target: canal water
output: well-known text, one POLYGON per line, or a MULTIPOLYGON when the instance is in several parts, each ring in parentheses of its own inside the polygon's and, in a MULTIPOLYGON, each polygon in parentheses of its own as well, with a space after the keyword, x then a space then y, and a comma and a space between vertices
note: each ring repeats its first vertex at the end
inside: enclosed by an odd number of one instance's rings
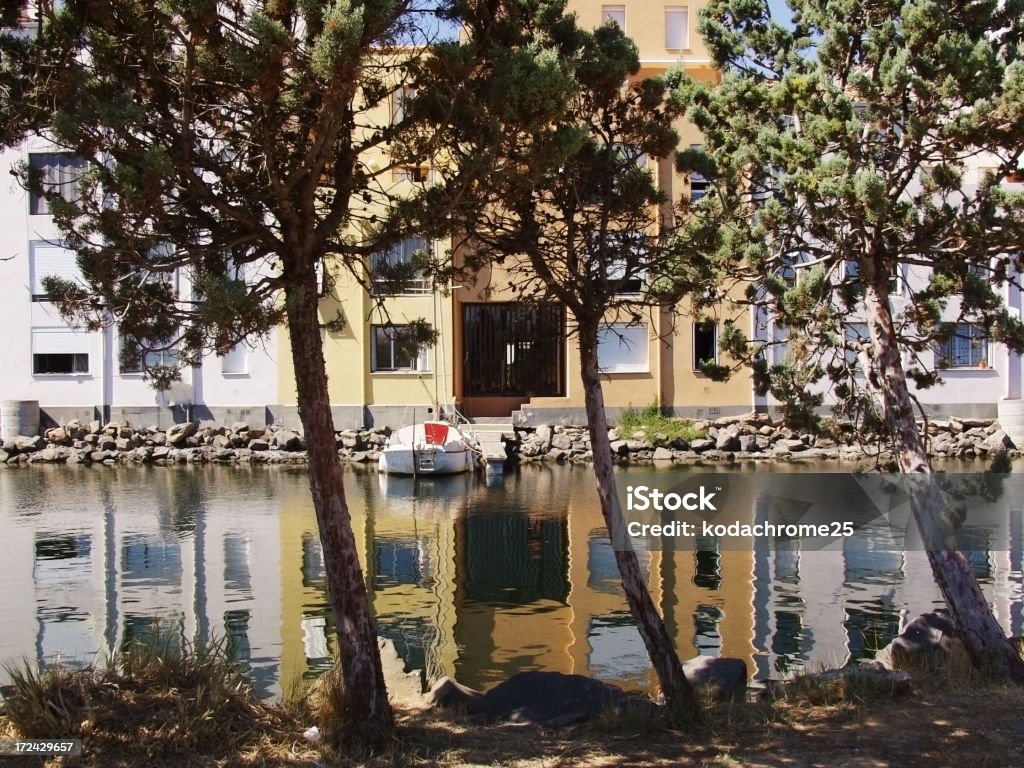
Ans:
MULTIPOLYGON (((304 468, 163 467, 42 467, 0 471, 0 659, 76 663, 100 662, 132 639, 159 634, 179 640, 224 638, 246 665, 260 695, 280 697, 330 664, 335 648, 321 552, 304 468)), ((526 465, 492 485, 473 475, 415 482, 348 468, 344 479, 379 632, 392 639, 410 667, 425 668, 428 678, 449 675, 474 688, 486 688, 520 670, 550 670, 587 674, 632 688, 650 688, 653 678, 641 640, 626 607, 589 467, 526 465)), ((754 676, 766 678, 869 657, 891 640, 908 617, 941 604, 924 553, 858 538, 838 540, 824 548, 796 539, 723 540, 695 537, 670 550, 639 553, 649 585, 683 660, 702 654, 744 658, 754 676)), ((1021 509, 1024 491, 1013 474, 1007 492, 992 503, 988 522, 968 531, 971 563, 1007 632, 1024 635, 1021 509)), ((687 473, 721 468, 622 469, 619 484, 669 488, 687 473)), ((846 471, 847 467, 776 465, 761 472, 846 471)), ((848 501, 836 490, 837 519, 848 501)))

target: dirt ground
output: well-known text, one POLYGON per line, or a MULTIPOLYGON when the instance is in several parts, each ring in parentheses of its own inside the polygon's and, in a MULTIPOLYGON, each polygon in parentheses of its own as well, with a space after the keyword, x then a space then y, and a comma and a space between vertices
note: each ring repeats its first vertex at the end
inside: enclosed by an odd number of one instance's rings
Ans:
MULTIPOLYGON (((989 683, 915 681, 910 691, 896 697, 879 690, 862 691, 817 685, 770 700, 716 704, 708 709, 704 723, 679 731, 637 716, 607 717, 589 724, 554 730, 518 725, 486 726, 452 713, 406 709, 397 711, 398 727, 392 747, 383 754, 370 757, 318 750, 301 739, 304 724, 296 719, 289 728, 276 719, 270 733, 253 727, 247 740, 227 751, 217 744, 199 745, 187 752, 167 751, 145 733, 85 737, 83 757, 51 759, 0 758, 0 768, 28 766, 108 768, 144 766, 276 766, 287 767, 338 766, 342 768, 400 766, 559 768, 571 766, 695 766, 721 768, 895 768, 961 766, 969 768, 1024 767, 1024 689, 989 683)), ((0 719, 0 730, 11 736, 10 726, 0 719)))
POLYGON ((556 731, 545 731, 522 726, 480 727, 431 718, 416 718, 403 723, 404 754, 408 765, 481 766, 514 766, 518 768, 560 768, 570 766, 693 766, 725 768, 893 768, 963 766, 969 768, 1024 767, 1024 690, 992 685, 978 688, 924 692, 919 690, 891 701, 819 703, 780 701, 769 703, 721 704, 709 713, 707 724, 684 733, 635 722, 605 722, 556 731))

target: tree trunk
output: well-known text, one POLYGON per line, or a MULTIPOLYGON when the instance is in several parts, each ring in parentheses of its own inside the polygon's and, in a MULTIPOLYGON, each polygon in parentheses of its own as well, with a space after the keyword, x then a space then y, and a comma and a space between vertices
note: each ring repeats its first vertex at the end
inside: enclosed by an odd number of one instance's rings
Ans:
POLYGON ((910 397, 885 286, 880 288, 876 279, 866 286, 865 305, 874 354, 873 369, 867 380, 881 401, 886 422, 891 434, 895 456, 899 469, 907 478, 912 510, 922 538, 933 573, 953 620, 962 632, 966 648, 977 666, 988 667, 1018 683, 1024 683, 1024 663, 1000 627, 964 555, 959 549, 954 527, 944 507, 923 440, 916 423, 914 406, 910 397))
POLYGON ((578 330, 581 361, 581 375, 593 456, 593 463, 602 513, 611 541, 629 607, 635 620, 656 673, 668 708, 675 720, 692 720, 697 716, 699 708, 693 689, 683 672, 676 650, 645 584, 637 556, 629 538, 617 491, 597 355, 597 328, 582 328, 578 330))
POLYGON ((300 286, 290 282, 286 294, 287 316, 297 392, 297 403, 305 437, 311 490, 323 552, 331 606, 336 622, 343 682, 345 687, 344 730, 353 740, 372 748, 382 748, 389 740, 394 724, 384 680, 377 637, 344 491, 341 467, 338 457, 317 311, 318 305, 313 268, 300 286))

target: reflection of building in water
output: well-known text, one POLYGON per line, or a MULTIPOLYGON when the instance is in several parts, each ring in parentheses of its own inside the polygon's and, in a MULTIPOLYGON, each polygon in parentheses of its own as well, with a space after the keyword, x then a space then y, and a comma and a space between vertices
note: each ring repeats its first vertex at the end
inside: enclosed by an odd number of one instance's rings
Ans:
MULTIPOLYGON (((432 677, 453 673, 459 648, 453 638, 455 567, 453 519, 461 512, 472 476, 430 478, 416 483, 411 479, 352 472, 346 474, 346 487, 359 553, 380 635, 391 639, 409 666, 426 669, 432 677)), ((298 494, 282 499, 280 537, 283 594, 281 676, 287 689, 294 681, 311 678, 331 663, 336 651, 333 620, 327 598, 327 582, 315 519, 308 496, 298 494)))
MULTIPOLYGON (((886 510, 883 519, 823 548, 820 542, 755 539, 754 645, 761 650, 756 659, 757 675, 764 678, 798 670, 838 666, 856 660, 870 658, 896 636, 904 624, 917 614, 943 606, 906 500, 886 510)), ((960 542, 1003 627, 1011 634, 1022 633, 1021 572, 1022 533, 1021 510, 1014 508, 1020 495, 1008 488, 999 499, 988 503, 973 498, 967 520, 958 530, 960 542)), ((834 489, 822 488, 822 500, 838 520, 857 504, 834 489)), ((755 519, 766 520, 762 498, 757 499, 755 519)))
POLYGON ((206 510, 205 495, 211 481, 207 473, 194 469, 180 474, 169 469, 148 473, 142 485, 138 473, 59 469, 53 472, 34 468, 45 480, 44 513, 6 521, 0 545, 0 581, 17 589, 17 599, 3 598, 2 609, 18 634, 34 633, 34 642, 8 637, 19 648, 34 647, 38 661, 100 662, 122 649, 125 641, 150 639, 158 632, 162 641, 179 647, 190 641, 222 638, 250 670, 257 690, 264 694, 278 692, 277 656, 280 596, 276 511, 271 504, 250 504, 242 497, 236 506, 218 508, 214 515, 206 510), (253 658, 251 648, 271 650, 253 658))
POLYGON ((570 663, 571 627, 569 560, 570 545, 567 520, 567 495, 555 485, 565 481, 564 473, 548 468, 506 477, 506 487, 482 487, 467 506, 467 513, 456 522, 456 612, 455 639, 461 651, 455 667, 456 678, 479 687, 491 685, 508 676, 510 670, 565 670, 570 663), (517 507, 506 502, 510 485, 528 484, 530 504, 517 507))
MULTIPOLYGON (((0 639, 0 658, 29 653, 48 661, 61 655, 87 662, 119 648, 125 639, 164 632, 179 640, 225 636, 251 669, 260 692, 286 692, 330 663, 336 649, 320 544, 303 472, 209 469, 111 470, 36 469, 19 477, 18 504, 0 497, 0 579, 0 611, 7 621, 0 639)), ((346 480, 354 527, 378 625, 410 665, 481 688, 522 669, 545 669, 594 675, 640 689, 654 683, 646 652, 625 604, 614 556, 598 508, 590 469, 525 466, 492 488, 469 476, 414 482, 349 471, 346 480)), ((818 541, 712 538, 679 541, 677 550, 640 552, 651 593, 684 660, 702 654, 741 657, 761 677, 867 657, 888 642, 905 619, 936 604, 938 597, 924 553, 893 549, 890 530, 877 529, 820 550, 818 541)), ((970 559, 1004 627, 1016 634, 1024 632, 1021 602, 1022 512, 1010 508, 1022 495, 1015 486, 998 502, 972 515, 962 530, 970 559)), ((767 514, 757 494, 739 489, 730 498, 730 507, 754 521, 767 514)), ((663 483, 668 473, 629 471, 628 476, 663 483)), ((16 476, 0 474, 0 496, 16 476)))

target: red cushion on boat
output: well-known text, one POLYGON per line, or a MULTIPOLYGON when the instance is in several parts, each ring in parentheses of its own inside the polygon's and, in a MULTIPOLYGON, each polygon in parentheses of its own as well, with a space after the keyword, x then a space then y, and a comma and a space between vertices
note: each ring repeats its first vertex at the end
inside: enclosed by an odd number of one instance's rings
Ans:
POLYGON ((448 425, 442 423, 428 422, 424 424, 427 445, 444 445, 448 434, 448 425))

